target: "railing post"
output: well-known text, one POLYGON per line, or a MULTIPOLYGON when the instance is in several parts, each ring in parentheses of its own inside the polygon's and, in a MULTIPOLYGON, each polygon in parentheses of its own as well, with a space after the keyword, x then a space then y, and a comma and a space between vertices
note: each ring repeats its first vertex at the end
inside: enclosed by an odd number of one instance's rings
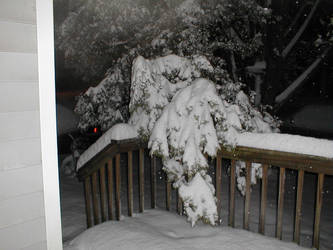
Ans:
POLYGON ((314 229, 313 246, 314 248, 319 249, 319 245, 320 227, 320 221, 322 204, 323 200, 322 199, 323 188, 324 180, 324 175, 325 174, 322 173, 318 174, 317 190, 316 197, 316 205, 315 218, 314 229))
POLYGON ((98 194, 97 174, 97 171, 94 171, 92 175, 92 184, 93 202, 93 207, 94 219, 94 223, 95 225, 99 224, 99 209, 98 194))
POLYGON ((218 155, 216 159, 216 191, 217 203, 218 221, 219 225, 221 222, 221 211, 222 207, 221 200, 221 194, 222 176, 222 170, 221 166, 222 164, 222 160, 220 155, 218 155))
POLYGON ((109 220, 114 220, 113 205, 113 186, 114 182, 113 177, 113 158, 112 158, 108 160, 107 166, 108 186, 108 210, 109 220))
POLYGON ((170 211, 171 207, 171 191, 172 187, 171 186, 171 182, 168 181, 167 176, 165 177, 166 189, 166 210, 170 211))
POLYGON ((121 181, 120 164, 120 154, 119 152, 116 156, 116 219, 119 220, 120 220, 121 216, 121 181))
POLYGON ((105 172, 105 165, 104 163, 100 169, 100 190, 101 208, 102 222, 106 221, 107 220, 106 205, 105 198, 106 200, 106 189, 105 172))
POLYGON ((304 176, 304 170, 299 170, 298 173, 297 193, 296 204, 295 224, 294 235, 294 242, 297 242, 295 243, 300 244, 300 227, 301 217, 302 199, 303 188, 304 176))
POLYGON ((235 160, 231 160, 230 175, 230 191, 229 216, 229 226, 235 227, 235 176, 236 162, 235 160))
POLYGON ((261 205, 260 209, 259 228, 259 233, 264 234, 265 232, 265 220, 266 212, 267 194, 267 176, 268 166, 269 165, 266 164, 262 165, 262 177, 261 196, 261 205))
POLYGON ((151 159, 151 208, 155 208, 156 206, 156 158, 154 155, 151 159))
POLYGON ((90 176, 86 176, 84 180, 84 189, 85 199, 86 217, 87 226, 89 229, 92 225, 92 221, 91 216, 92 216, 91 207, 91 191, 90 176))
POLYGON ((281 167, 280 169, 279 180, 279 185, 278 204, 278 209, 277 222, 276 237, 281 240, 282 240, 282 235, 283 217, 284 198, 285 188, 285 168, 281 167))
POLYGON ((128 215, 131 216, 133 215, 133 162, 132 151, 128 151, 128 215))
POLYGON ((139 150, 139 211, 141 214, 144 210, 144 150, 145 149, 141 148, 139 150))
POLYGON ((246 189, 245 198, 244 217, 244 229, 249 230, 250 212, 250 207, 251 189, 251 162, 246 162, 246 189))

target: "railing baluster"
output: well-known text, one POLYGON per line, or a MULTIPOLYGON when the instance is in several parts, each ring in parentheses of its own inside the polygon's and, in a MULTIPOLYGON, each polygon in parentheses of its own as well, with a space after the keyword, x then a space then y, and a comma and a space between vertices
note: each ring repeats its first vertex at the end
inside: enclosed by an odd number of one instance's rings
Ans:
POLYGON ((131 216, 133 215, 133 162, 132 151, 128 151, 128 215, 131 216))
POLYGON ((155 208, 156 206, 156 158, 154 155, 151 159, 151 208, 155 208))
POLYGON ((180 196, 179 197, 178 191, 177 189, 177 213, 180 215, 184 214, 183 213, 183 203, 180 196))
POLYGON ((106 221, 107 220, 106 205, 106 189, 105 172, 105 166, 104 163, 100 169, 100 190, 101 206, 102 222, 106 221))
POLYGON ((165 179, 166 183, 166 208, 169 212, 170 211, 171 205, 171 182, 168 181, 167 177, 165 178, 166 180, 165 179))
POLYGON ((315 220, 314 229, 313 246, 314 248, 319 249, 319 244, 320 226, 320 222, 322 203, 322 196, 324 180, 324 175, 325 174, 322 173, 318 174, 317 190, 316 199, 316 203, 315 220))
POLYGON ((85 200, 86 216, 87 226, 89 229, 92 225, 92 221, 91 216, 92 216, 91 205, 91 191, 90 176, 86 176, 84 180, 84 188, 85 200))
POLYGON ((230 173, 230 191, 229 210, 229 226, 234 227, 235 227, 235 176, 236 162, 235 160, 231 160, 230 173))
POLYGON ((116 156, 116 219, 119 220, 120 220, 121 214, 121 181, 120 164, 120 155, 119 152, 116 156))
POLYGON ((95 225, 99 224, 99 210, 98 193, 97 175, 97 171, 94 171, 92 175, 92 185, 93 201, 93 205, 94 223, 95 225))
POLYGON ((278 204, 278 209, 277 222, 276 237, 281 240, 282 240, 282 235, 283 217, 284 200, 285 186, 285 168, 281 167, 280 170, 279 181, 279 185, 278 204))
POLYGON ((295 221, 294 238, 294 242, 297 242, 295 243, 300 244, 300 228, 301 216, 302 198, 303 189, 304 175, 304 170, 299 170, 298 173, 297 193, 296 208, 295 221))
POLYGON ((144 210, 144 150, 145 149, 141 148, 139 150, 139 211, 141 214, 144 210))
POLYGON ((221 194, 222 176, 222 170, 221 168, 222 160, 220 156, 217 156, 216 161, 216 189, 217 205, 218 219, 218 223, 221 223, 221 207, 222 209, 221 200, 221 194))
POLYGON ((265 232, 265 220, 266 212, 267 194, 267 177, 268 165, 264 164, 263 166, 262 164, 262 177, 261 196, 261 205, 260 209, 259 228, 259 233, 264 234, 265 232))
POLYGON ((246 162, 246 190, 245 198, 244 217, 244 223, 243 228, 247 230, 249 230, 250 212, 250 205, 251 187, 251 162, 246 162))
POLYGON ((114 220, 113 205, 113 169, 113 159, 109 159, 107 165, 107 169, 108 169, 107 173, 108 179, 108 210, 109 220, 114 220))

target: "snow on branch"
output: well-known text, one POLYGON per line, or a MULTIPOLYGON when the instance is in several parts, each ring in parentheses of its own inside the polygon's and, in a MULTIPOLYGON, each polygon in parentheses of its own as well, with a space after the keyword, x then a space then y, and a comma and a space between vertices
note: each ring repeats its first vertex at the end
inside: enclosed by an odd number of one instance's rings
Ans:
POLYGON ((218 95, 214 84, 208 80, 201 78, 196 80, 189 86, 181 90, 175 95, 170 103, 165 107, 161 116, 157 121, 151 134, 148 146, 151 150, 151 154, 156 154, 162 156, 164 163, 164 169, 167 173, 169 178, 175 183, 174 186, 178 188, 179 194, 184 203, 185 210, 189 221, 194 225, 196 221, 200 218, 214 225, 217 218, 217 213, 215 199, 214 195, 215 191, 211 179, 207 173, 208 164, 204 154, 215 157, 219 146, 219 136, 225 128, 222 124, 225 119, 225 108, 220 97, 218 95))
POLYGON ((131 98, 129 106, 131 115, 129 123, 134 124, 138 128, 138 132, 143 136, 147 138, 153 128, 156 121, 161 114, 164 107, 166 106, 177 91, 187 86, 196 78, 200 77, 202 71, 213 71, 212 67, 206 58, 202 56, 194 56, 190 59, 173 55, 169 55, 164 57, 160 57, 152 60, 148 60, 140 56, 135 59, 132 67, 131 98))

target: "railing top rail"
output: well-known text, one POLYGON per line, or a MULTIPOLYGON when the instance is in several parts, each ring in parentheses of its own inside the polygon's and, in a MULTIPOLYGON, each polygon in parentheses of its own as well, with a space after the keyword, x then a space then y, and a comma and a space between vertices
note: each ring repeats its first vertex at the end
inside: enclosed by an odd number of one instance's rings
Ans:
MULTIPOLYGON (((278 151, 241 146, 231 149, 222 146, 217 156, 226 158, 253 162, 267 164, 279 167, 284 167, 292 169, 301 169, 308 172, 321 173, 329 175, 333 175, 333 158, 327 158, 318 156, 278 151)), ((140 149, 141 148, 147 148, 147 143, 137 138, 129 139, 116 141, 114 140, 107 146, 79 169, 78 172, 79 179, 83 180, 87 176, 97 170, 100 166, 101 162, 107 159, 113 158, 116 154, 140 149)))

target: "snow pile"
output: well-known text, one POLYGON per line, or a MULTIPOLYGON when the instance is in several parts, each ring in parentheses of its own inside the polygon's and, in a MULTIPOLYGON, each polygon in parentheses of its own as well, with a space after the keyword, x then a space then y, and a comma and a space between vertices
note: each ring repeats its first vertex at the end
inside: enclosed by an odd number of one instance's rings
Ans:
POLYGON ((77 165, 77 169, 79 169, 86 163, 90 160, 98 153, 102 151, 105 147, 111 143, 111 140, 122 140, 127 139, 134 138, 138 137, 138 135, 135 128, 128 124, 120 123, 115 125, 111 128, 105 133, 93 144, 82 154, 78 160, 77 165))
POLYGON ((320 139, 314 138, 295 135, 283 134, 270 133, 266 134, 248 133, 243 133, 238 136, 238 145, 248 147, 286 152, 317 156, 322 157, 329 158, 333 159, 333 141, 324 139, 320 139))
POLYGON ((193 80, 201 75, 200 70, 214 70, 205 57, 194 56, 192 60, 174 55, 168 55, 168 56, 157 58, 152 60, 148 60, 140 56, 135 59, 132 67, 131 98, 129 106, 131 115, 129 123, 136 126, 141 136, 148 138, 157 120, 161 114, 164 107, 166 106, 177 91, 189 85, 193 80))
POLYGON ((64 250, 107 250, 111 249, 124 250, 142 249, 149 250, 167 250, 171 249, 178 250, 202 250, 206 249, 213 250, 241 250, 245 249, 250 250, 298 250, 305 249, 293 243, 289 243, 265 236, 247 231, 226 227, 213 227, 201 224, 191 229, 178 215, 168 212, 156 209, 146 211, 131 218, 126 217, 120 221, 109 221, 96 226, 84 232, 69 243, 65 243, 64 250))

